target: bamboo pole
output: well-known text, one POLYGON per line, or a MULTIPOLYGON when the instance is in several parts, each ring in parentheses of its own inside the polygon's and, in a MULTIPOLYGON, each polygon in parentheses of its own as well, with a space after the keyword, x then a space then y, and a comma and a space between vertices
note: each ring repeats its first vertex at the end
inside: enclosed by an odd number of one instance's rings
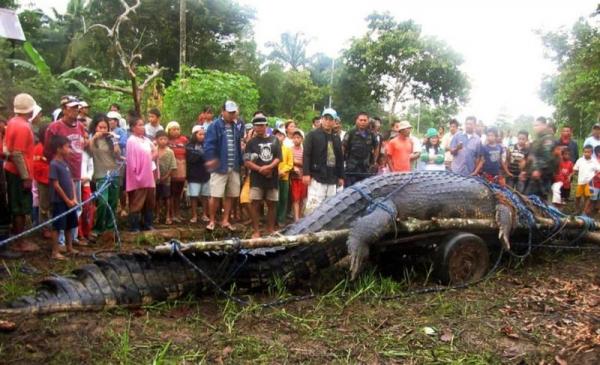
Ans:
MULTIPOLYGON (((180 251, 185 252, 205 252, 209 251, 234 252, 240 249, 251 249, 277 247, 291 247, 300 245, 323 244, 348 238, 349 229, 336 230, 286 236, 271 236, 254 239, 230 239, 219 241, 199 241, 180 244, 180 251)), ((473 232, 493 232, 499 229, 495 219, 480 219, 446 218, 423 220, 409 218, 398 223, 398 238, 394 240, 386 240, 385 244, 403 243, 424 233, 463 230, 473 232)), ((559 222, 564 228, 566 233, 572 236, 577 236, 586 223, 583 219, 573 216, 569 216, 559 222)), ((536 217, 538 229, 546 229, 554 227, 555 221, 548 218, 536 217)), ((586 242, 600 244, 600 232, 589 232, 582 237, 586 242)), ((165 243, 154 248, 152 253, 167 254, 172 253, 172 247, 170 243, 165 243)), ((524 225, 518 225, 517 230, 523 231, 529 228, 524 225)), ((600 228, 600 222, 596 223, 600 228)))

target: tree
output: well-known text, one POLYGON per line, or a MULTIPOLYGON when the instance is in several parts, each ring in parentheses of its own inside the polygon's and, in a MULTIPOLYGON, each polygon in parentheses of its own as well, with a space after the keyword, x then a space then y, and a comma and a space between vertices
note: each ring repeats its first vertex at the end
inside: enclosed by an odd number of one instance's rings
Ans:
POLYGON ((394 113, 398 104, 414 99, 441 105, 458 105, 466 102, 469 85, 466 77, 459 69, 463 58, 444 43, 434 38, 422 36, 420 27, 412 21, 396 22, 391 15, 374 13, 367 17, 368 31, 363 37, 353 40, 349 49, 344 52, 344 61, 346 72, 362 75, 354 78, 366 83, 355 87, 366 87, 373 91, 372 97, 379 102, 387 102, 390 106, 390 114, 394 113))
POLYGON ((423 136, 428 128, 438 128, 441 126, 447 128, 448 121, 457 113, 458 109, 456 106, 452 105, 440 106, 436 106, 425 103, 419 103, 409 106, 406 114, 406 118, 411 124, 416 134, 423 136))
POLYGON ((121 3, 125 9, 121 15, 119 15, 111 28, 102 24, 95 24, 90 26, 89 30, 97 28, 106 31, 108 39, 110 38, 116 51, 122 66, 127 74, 131 84, 131 88, 125 88, 117 86, 104 82, 92 84, 94 86, 131 95, 133 100, 134 108, 138 115, 142 115, 141 106, 142 96, 146 87, 164 71, 164 67, 160 67, 157 63, 149 65, 151 73, 147 75, 144 81, 139 84, 137 70, 138 64, 142 57, 139 42, 136 46, 129 50, 124 49, 120 38, 121 24, 128 19, 129 14, 135 11, 141 5, 141 0, 137 0, 131 7, 125 0, 121 0, 121 3))
POLYGON ((583 19, 579 19, 569 32, 562 30, 540 34, 543 42, 548 52, 547 57, 557 64, 558 74, 547 76, 542 83, 541 96, 545 101, 557 107, 554 116, 560 124, 569 124, 573 126, 576 135, 581 138, 591 130, 591 126, 600 120, 600 28, 583 19))
POLYGON ((199 113, 204 105, 211 105, 214 111, 219 111, 226 100, 233 100, 239 105, 241 116, 248 121, 258 106, 258 91, 255 84, 246 76, 213 70, 204 70, 184 67, 183 77, 178 76, 165 91, 163 110, 166 119, 178 121, 182 126, 182 132, 187 133, 195 122, 199 113))
POLYGON ((306 55, 306 47, 310 42, 301 31, 294 34, 288 32, 281 34, 279 43, 268 42, 265 47, 272 49, 268 57, 269 60, 280 62, 285 66, 289 66, 292 70, 296 71, 303 68, 307 65, 309 60, 306 55))

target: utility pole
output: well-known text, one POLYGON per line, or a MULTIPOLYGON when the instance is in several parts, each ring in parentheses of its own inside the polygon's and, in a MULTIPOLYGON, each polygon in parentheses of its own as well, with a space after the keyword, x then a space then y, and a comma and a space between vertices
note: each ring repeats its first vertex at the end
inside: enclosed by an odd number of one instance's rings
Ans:
POLYGON ((187 0, 180 0, 180 15, 179 13, 180 33, 179 38, 180 42, 179 55, 180 53, 179 62, 179 72, 181 76, 183 67, 186 63, 186 37, 187 39, 186 32, 186 4, 187 0))
POLYGON ((332 58, 332 62, 330 80, 330 88, 329 99, 329 103, 328 107, 331 108, 332 106, 332 97, 333 81, 335 64, 335 60, 336 59, 332 58))

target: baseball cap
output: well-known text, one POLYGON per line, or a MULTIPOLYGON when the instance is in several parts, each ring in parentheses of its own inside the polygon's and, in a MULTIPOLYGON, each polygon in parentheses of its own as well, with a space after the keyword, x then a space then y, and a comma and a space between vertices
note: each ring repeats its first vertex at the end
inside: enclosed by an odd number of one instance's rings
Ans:
POLYGON ((192 134, 194 134, 201 130, 204 130, 204 127, 201 125, 195 125, 192 129, 192 134))
POLYGON ((31 95, 24 93, 22 93, 15 96, 13 104, 14 109, 14 113, 25 114, 32 112, 37 104, 31 95))
POLYGON ((233 101, 230 100, 226 101, 224 105, 225 111, 230 112, 234 112, 238 111, 238 107, 236 103, 233 101))
POLYGON ((252 120, 252 124, 255 125, 264 125, 268 124, 267 119, 264 115, 261 114, 257 114, 252 120))
POLYGON ((304 132, 302 130, 298 129, 297 129, 293 132, 293 136, 294 135, 298 134, 299 135, 303 138, 304 138, 304 132))
POLYGON ((329 115, 330 116, 335 119, 339 118, 338 117, 337 113, 334 109, 330 108, 325 108, 323 111, 321 116, 329 115))
POLYGON ((286 134, 285 129, 280 127, 281 128, 276 128, 273 130, 273 134, 278 133, 280 133, 285 136, 286 134))
POLYGON ((407 129, 408 128, 412 128, 412 127, 408 121, 401 121, 399 124, 399 130, 407 129))
POLYGON ((80 101, 77 97, 68 95, 62 97, 60 102, 61 106, 71 107, 80 105, 80 101))
POLYGON ((426 137, 428 138, 432 138, 433 137, 438 136, 438 131, 434 128, 429 128, 426 133, 426 137))
POLYGON ((600 123, 597 123, 593 125, 592 129, 600 129, 600 123))
POLYGON ((36 104, 33 108, 32 112, 32 116, 29 120, 30 122, 37 117, 42 110, 42 108, 38 105, 36 104))
POLYGON ((251 123, 246 123, 245 125, 245 129, 248 130, 249 130, 253 128, 253 124, 251 123))
POLYGON ((108 119, 115 119, 119 120, 123 117, 120 114, 120 113, 113 111, 109 111, 106 115, 108 119))
POLYGON ((80 101, 80 105, 79 103, 80 108, 85 108, 89 107, 89 104, 88 103, 84 101, 80 101))

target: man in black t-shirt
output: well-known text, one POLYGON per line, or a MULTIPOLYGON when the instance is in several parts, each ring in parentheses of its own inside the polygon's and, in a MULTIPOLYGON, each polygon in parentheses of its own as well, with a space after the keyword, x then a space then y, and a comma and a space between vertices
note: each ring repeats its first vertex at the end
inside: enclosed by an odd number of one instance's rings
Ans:
POLYGON ((268 208, 266 233, 274 233, 275 217, 276 212, 275 210, 279 195, 278 188, 278 165, 281 160, 282 156, 281 148, 278 140, 273 136, 266 136, 267 122, 266 117, 262 114, 257 114, 252 120, 255 136, 247 143, 244 155, 244 161, 245 165, 250 171, 250 199, 252 200, 251 213, 254 232, 251 238, 256 238, 260 237, 259 221, 259 213, 264 200, 268 208))

